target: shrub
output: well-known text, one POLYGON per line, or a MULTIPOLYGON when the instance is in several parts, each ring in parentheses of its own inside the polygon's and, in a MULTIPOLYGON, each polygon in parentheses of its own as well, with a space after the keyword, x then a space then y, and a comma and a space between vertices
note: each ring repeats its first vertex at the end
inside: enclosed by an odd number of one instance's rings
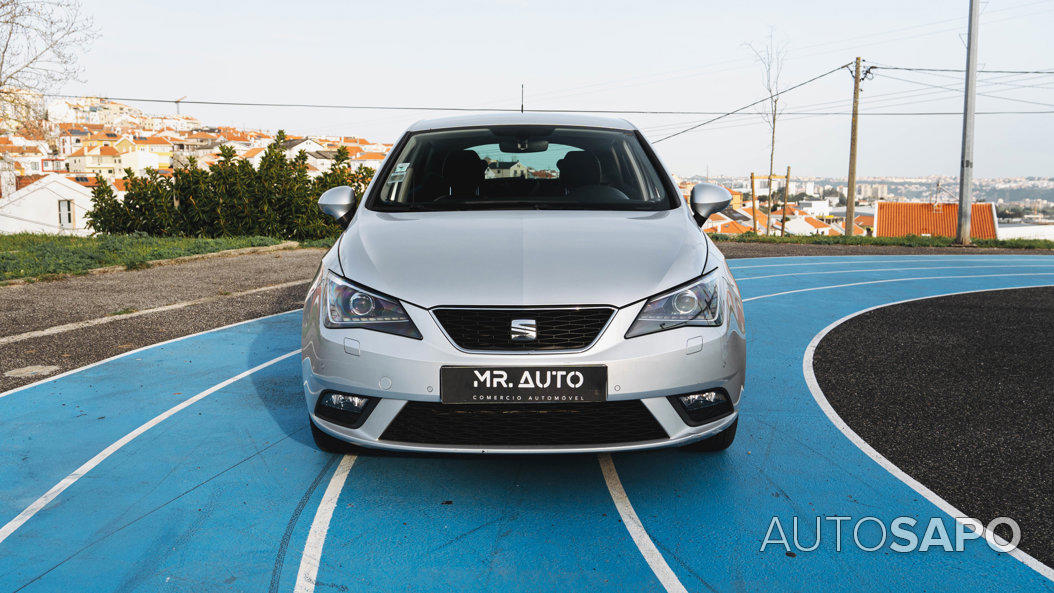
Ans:
POLYGON ((188 166, 174 169, 170 177, 150 169, 143 177, 126 170, 126 195, 119 201, 110 185, 99 179, 93 191, 93 208, 86 216, 90 227, 97 233, 118 234, 142 233, 153 236, 194 236, 199 237, 258 236, 305 240, 321 239, 339 234, 340 226, 320 211, 317 205, 317 197, 327 189, 340 185, 351 185, 360 196, 374 174, 374 170, 361 166, 351 171, 347 150, 341 147, 330 170, 312 179, 307 172, 307 155, 303 152, 288 160, 281 147, 286 135, 280 132, 264 152, 259 167, 237 157, 233 149, 225 146, 220 149, 220 160, 206 170, 198 168, 194 159, 190 159, 188 166))

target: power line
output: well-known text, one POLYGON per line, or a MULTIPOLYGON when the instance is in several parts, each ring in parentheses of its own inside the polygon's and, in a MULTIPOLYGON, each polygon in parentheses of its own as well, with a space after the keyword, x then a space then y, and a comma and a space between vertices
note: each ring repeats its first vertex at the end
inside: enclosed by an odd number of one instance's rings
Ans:
MULTIPOLYGON (((1054 104, 1002 96, 988 93, 976 93, 976 95, 1010 101, 1031 104, 1048 107, 1054 107, 1054 104)), ((959 92, 956 88, 913 80, 895 77, 886 74, 885 78, 937 89, 941 89, 959 92)))
POLYGON ((697 124, 654 141, 653 144, 658 143, 693 130, 760 104, 773 98, 801 87, 834 73, 848 66, 848 63, 839 66, 800 83, 744 106, 697 124))
MULTIPOLYGON (((964 73, 965 69, 941 68, 901 67, 893 66, 882 66, 876 65, 871 68, 877 69, 909 71, 924 72, 947 72, 964 73)), ((1007 70, 985 69, 979 69, 977 73, 1014 74, 1029 74, 1050 75, 1054 74, 1054 70, 1007 70)))
MULTIPOLYGON (((241 102, 237 101, 183 100, 179 103, 218 106, 345 109, 351 110, 494 112, 520 112, 517 108, 422 106, 384 106, 317 104, 241 102)), ((741 113, 742 111, 767 99, 767 98, 732 111, 653 110, 614 109, 524 109, 524 112, 543 113, 557 113, 651 115, 690 115, 721 116, 698 125, 735 115, 744 116, 756 116, 756 113, 741 113)), ((93 98, 110 101, 161 103, 174 103, 174 100, 145 98, 91 97, 80 95, 66 95, 48 94, 48 96, 59 98, 93 98)), ((906 115, 961 115, 961 112, 953 111, 942 112, 936 111, 927 112, 862 112, 863 115, 889 116, 906 115)), ((827 116, 850 115, 849 111, 781 111, 780 115, 823 115, 827 116)), ((1034 110, 1032 111, 979 111, 978 114, 994 115, 999 114, 1046 114, 1054 111, 1034 110)), ((834 71, 834 70, 784 90, 772 96, 784 93, 816 80, 834 71)), ((916 81, 907 81, 919 84, 926 84, 916 81)), ((940 90, 951 90, 940 86, 940 90)), ((901 103, 907 105, 917 102, 901 103)), ((894 95, 900 93, 888 93, 894 95)), ((1049 104, 1039 103, 1045 106, 1049 104)))

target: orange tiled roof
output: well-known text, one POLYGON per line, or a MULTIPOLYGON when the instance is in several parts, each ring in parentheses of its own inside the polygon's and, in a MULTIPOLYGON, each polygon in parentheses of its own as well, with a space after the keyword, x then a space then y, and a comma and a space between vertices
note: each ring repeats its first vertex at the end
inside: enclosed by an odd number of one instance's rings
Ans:
POLYGON ((251 148, 244 153, 241 157, 248 160, 265 151, 265 148, 258 147, 256 148, 251 148))
POLYGON ((819 229, 828 228, 832 228, 831 226, 813 217, 809 216, 804 216, 803 220, 813 227, 819 229))
MULTIPOLYGON (((854 224, 854 234, 857 236, 861 236, 866 235, 866 230, 859 226, 854 224)), ((831 226, 830 234, 833 235, 840 236, 844 233, 838 227, 831 226)))
MULTIPOLYGON (((932 203, 886 202, 880 201, 877 208, 875 230, 876 236, 893 237, 909 235, 909 234, 954 237, 956 232, 958 216, 958 203, 932 203)), ((971 237, 975 239, 996 239, 996 224, 993 205, 989 203, 972 204, 971 217, 971 237)))
POLYGON ((16 177, 16 191, 20 190, 46 176, 46 174, 31 174, 29 175, 21 175, 16 177))
POLYGON ((21 146, 17 145, 0 145, 0 152, 16 154, 41 154, 41 153, 38 147, 34 145, 21 146))
POLYGON ((168 145, 172 143, 168 140, 159 136, 152 136, 145 138, 139 138, 134 140, 135 144, 140 145, 168 145))
POLYGON ((726 234, 740 234, 745 233, 751 230, 750 228, 734 220, 719 225, 705 230, 709 233, 726 234))
POLYGON ((874 226, 875 217, 871 215, 861 215, 856 217, 855 218, 855 223, 859 225, 868 226, 874 226))
POLYGON ((111 146, 101 146, 94 149, 98 151, 97 155, 104 156, 120 156, 121 153, 118 150, 111 146))
POLYGON ((385 156, 385 154, 377 152, 362 152, 355 155, 353 160, 382 160, 385 156))

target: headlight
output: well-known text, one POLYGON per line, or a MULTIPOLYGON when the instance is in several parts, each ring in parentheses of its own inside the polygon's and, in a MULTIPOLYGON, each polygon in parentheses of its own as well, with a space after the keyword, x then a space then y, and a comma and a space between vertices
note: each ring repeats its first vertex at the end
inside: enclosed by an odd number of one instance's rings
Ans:
POLYGON ((689 284, 651 298, 647 302, 626 334, 628 338, 686 326, 718 326, 722 324, 721 308, 721 275, 712 272, 689 284))
POLYGON ((422 337, 402 306, 395 300, 357 286, 332 272, 327 272, 324 294, 325 309, 324 314, 324 325, 328 328, 363 328, 418 339, 422 337))

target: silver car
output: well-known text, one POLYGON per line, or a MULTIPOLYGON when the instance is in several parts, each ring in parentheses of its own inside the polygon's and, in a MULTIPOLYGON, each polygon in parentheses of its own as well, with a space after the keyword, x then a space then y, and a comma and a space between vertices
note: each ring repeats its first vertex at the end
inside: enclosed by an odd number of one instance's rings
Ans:
POLYGON ((360 200, 348 186, 330 189, 320 199, 320 207, 347 227, 323 261, 305 301, 302 331, 303 388, 316 444, 330 452, 364 448, 465 453, 537 453, 619 451, 677 445, 708 451, 725 449, 734 439, 745 371, 745 325, 740 294, 723 256, 699 227, 706 217, 728 206, 731 197, 723 187, 699 183, 687 203, 642 134, 624 120, 562 115, 504 114, 424 120, 410 127, 394 147, 360 200))

